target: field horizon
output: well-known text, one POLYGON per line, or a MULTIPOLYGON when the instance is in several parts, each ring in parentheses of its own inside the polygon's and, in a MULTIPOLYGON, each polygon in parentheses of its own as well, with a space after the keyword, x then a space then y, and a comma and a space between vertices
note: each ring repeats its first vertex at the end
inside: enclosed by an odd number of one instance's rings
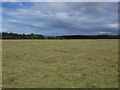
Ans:
POLYGON ((118 41, 120 38, 118 21, 119 17, 119 9, 120 3, 116 2, 107 2, 103 1, 98 2, 93 0, 95 2, 90 2, 85 0, 85 2, 80 2, 72 1, 64 2, 59 0, 60 2, 49 0, 51 2, 36 2, 29 0, 26 2, 22 0, 11 0, 14 2, 7 2, 10 0, 4 0, 1 4, 1 11, 0 9, 1 14, 0 19, 2 20, 0 30, 2 54, 0 58, 2 57, 2 88, 47 88, 114 88, 119 89, 119 81, 120 75, 118 75, 119 70, 118 65, 118 56, 119 58, 118 51, 118 41))

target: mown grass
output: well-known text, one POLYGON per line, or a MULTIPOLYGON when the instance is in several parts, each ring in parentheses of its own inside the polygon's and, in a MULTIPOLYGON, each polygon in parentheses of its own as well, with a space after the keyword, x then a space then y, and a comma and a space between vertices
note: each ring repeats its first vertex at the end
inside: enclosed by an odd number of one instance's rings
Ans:
POLYGON ((2 40, 0 40, 0 89, 2 89, 2 40))
POLYGON ((3 46, 2 50, 3 76, 3 87, 6 88, 16 87, 23 88, 21 87, 30 88, 82 88, 113 88, 118 87, 118 40, 3 40, 2 44, 3 46))

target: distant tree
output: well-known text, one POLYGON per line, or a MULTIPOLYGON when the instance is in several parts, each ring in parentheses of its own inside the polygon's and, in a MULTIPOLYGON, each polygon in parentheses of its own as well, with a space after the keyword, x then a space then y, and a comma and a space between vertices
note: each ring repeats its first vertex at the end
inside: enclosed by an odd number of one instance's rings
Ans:
POLYGON ((0 39, 2 39, 2 33, 0 31, 0 39))
POLYGON ((44 37, 43 35, 31 33, 32 34, 23 34, 11 33, 3 32, 1 33, 0 31, 0 36, 2 36, 2 39, 118 39, 119 38, 120 40, 120 35, 71 35, 57 36, 50 36, 44 37))
POLYGON ((45 38, 41 35, 37 34, 30 33, 32 34, 26 34, 28 35, 24 34, 20 34, 12 33, 2 32, 2 39, 43 39, 45 38))

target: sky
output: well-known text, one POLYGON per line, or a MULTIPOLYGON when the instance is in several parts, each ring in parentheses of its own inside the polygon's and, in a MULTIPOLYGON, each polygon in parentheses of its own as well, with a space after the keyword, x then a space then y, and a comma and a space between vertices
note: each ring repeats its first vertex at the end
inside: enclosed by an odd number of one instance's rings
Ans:
POLYGON ((23 33, 27 34, 29 33, 33 33, 45 35, 49 36, 66 35, 85 35, 112 34, 118 34, 118 3, 116 2, 2 2, 2 10, 0 10, 1 13, 2 11, 2 17, 0 15, 0 19, 2 18, 2 31, 6 32, 23 33))

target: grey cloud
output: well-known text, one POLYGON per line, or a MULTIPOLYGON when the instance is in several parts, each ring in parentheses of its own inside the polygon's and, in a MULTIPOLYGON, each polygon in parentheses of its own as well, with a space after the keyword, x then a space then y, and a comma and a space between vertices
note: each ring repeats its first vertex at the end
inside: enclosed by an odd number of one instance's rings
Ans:
MULTIPOLYGON (((58 3, 33 3, 33 7, 32 5, 31 8, 26 9, 20 8, 16 10, 11 10, 3 8, 3 13, 7 15, 12 17, 17 22, 12 22, 8 20, 9 19, 3 17, 3 21, 4 25, 3 26, 4 28, 9 27, 10 27, 14 29, 18 28, 16 32, 23 28, 23 27, 25 28, 29 28, 28 31, 24 31, 27 32, 34 32, 52 35, 63 34, 82 34, 80 33, 87 34, 92 34, 100 32, 106 32, 117 33, 117 31, 115 27, 112 27, 109 25, 113 24, 113 25, 117 24, 117 12, 117 3, 94 3, 81 3, 83 2, 77 3, 60 3, 56 2, 58 3), (6 12, 7 11, 9 12, 6 12), (10 24, 7 24, 8 23, 10 24)), ((24 29, 26 30, 28 29, 24 29)))

